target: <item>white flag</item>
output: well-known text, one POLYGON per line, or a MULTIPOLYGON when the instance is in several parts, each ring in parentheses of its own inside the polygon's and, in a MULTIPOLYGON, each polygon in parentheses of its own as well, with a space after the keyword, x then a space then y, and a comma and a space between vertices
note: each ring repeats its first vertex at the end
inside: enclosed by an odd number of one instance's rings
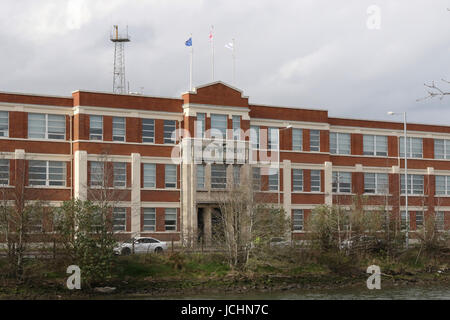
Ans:
POLYGON ((227 44, 226 43, 225 48, 232 50, 233 50, 233 43, 231 42, 227 44))

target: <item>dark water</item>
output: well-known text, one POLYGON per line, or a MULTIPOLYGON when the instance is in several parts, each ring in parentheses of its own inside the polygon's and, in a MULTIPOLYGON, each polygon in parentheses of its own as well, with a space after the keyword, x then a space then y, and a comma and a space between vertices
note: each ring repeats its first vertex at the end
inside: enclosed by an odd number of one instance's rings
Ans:
POLYGON ((361 286, 361 288, 353 288, 318 290, 319 289, 307 290, 294 290, 274 292, 251 292, 239 294, 200 294, 196 295, 164 296, 157 297, 151 296, 134 296, 122 297, 122 299, 142 299, 146 300, 159 299, 174 299, 191 300, 204 299, 208 300, 212 299, 233 300, 262 300, 266 299, 283 300, 340 300, 344 299, 361 300, 416 300, 420 299, 433 300, 450 300, 450 286, 430 286, 424 287, 416 286, 388 287, 383 289, 383 285, 380 290, 370 290, 361 286))

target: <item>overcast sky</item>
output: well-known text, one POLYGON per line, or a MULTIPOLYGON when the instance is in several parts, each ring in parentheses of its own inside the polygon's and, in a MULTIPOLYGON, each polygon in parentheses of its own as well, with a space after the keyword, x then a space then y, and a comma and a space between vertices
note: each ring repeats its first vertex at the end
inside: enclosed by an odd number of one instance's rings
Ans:
MULTIPOLYGON (((68 96, 77 89, 101 91, 112 91, 113 44, 108 40, 112 25, 128 26, 132 40, 126 47, 126 77, 132 91, 142 91, 147 95, 178 97, 189 88, 189 49, 184 44, 192 32, 194 47, 194 86, 211 82, 211 52, 209 38, 210 25, 215 25, 215 79, 232 84, 232 63, 231 52, 223 46, 232 39, 236 38, 236 84, 253 103, 329 110, 329 116, 385 120, 402 120, 386 116, 387 111, 408 111, 408 121, 450 125, 450 96, 441 100, 437 98, 416 102, 418 98, 427 96, 423 83, 450 77, 450 0, 341 0, 300 0, 294 1, 240 0, 0 0, 1 73, 0 91, 58 95, 68 96), (375 11, 367 9, 374 4, 381 10, 379 21, 375 11)), ((450 91, 450 85, 441 84, 450 91)))

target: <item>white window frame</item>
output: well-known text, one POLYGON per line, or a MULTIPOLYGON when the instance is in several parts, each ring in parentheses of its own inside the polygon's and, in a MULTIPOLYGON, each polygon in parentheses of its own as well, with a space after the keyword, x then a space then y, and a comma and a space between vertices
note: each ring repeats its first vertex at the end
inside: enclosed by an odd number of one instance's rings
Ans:
POLYGON ((176 189, 177 185, 177 166, 173 164, 165 164, 165 188, 176 189))
POLYGON ((176 143, 174 135, 174 132, 176 132, 176 120, 164 120, 163 126, 164 134, 164 144, 174 144, 176 143), (168 136, 169 134, 169 130, 171 130, 170 133, 170 137, 168 136))
POLYGON ((196 173, 197 177, 197 189, 203 190, 206 188, 205 183, 205 165, 201 164, 197 164, 196 169, 197 169, 196 173))
POLYGON ((388 154, 388 141, 387 136, 377 135, 363 135, 363 155, 376 156, 387 156, 388 154), (369 139, 372 139, 370 147, 369 145, 369 139))
POLYGON ((176 231, 177 229, 177 208, 165 208, 165 231, 176 231), (173 217, 174 215, 174 219, 168 219, 168 217, 173 217), (168 224, 168 222, 174 222, 174 224, 168 224))
POLYGON ((206 119, 206 113, 197 113, 196 128, 196 138, 203 138, 205 137, 206 119))
POLYGON ((303 149, 303 130, 299 128, 293 128, 292 131, 292 150, 297 151, 302 151, 303 149))
POLYGON ((36 160, 29 160, 28 164, 29 186, 38 187, 52 187, 50 188, 59 187, 66 187, 67 167, 66 162, 60 161, 36 160), (45 175, 45 179, 40 179, 36 178, 32 179, 32 174, 39 175, 45 175), (33 168, 44 168, 46 172, 32 172, 33 168), (50 178, 51 175, 61 175, 63 179, 59 180, 50 178), (52 168, 62 169, 61 173, 56 173, 50 172, 52 168), (43 184, 36 184, 37 181, 44 182, 43 184), (39 162, 41 165, 37 165, 39 162), (53 184, 56 182, 57 184, 53 184))
POLYGON ((112 129, 113 133, 112 134, 112 140, 118 142, 125 142, 126 140, 126 118, 124 117, 113 117, 112 122, 112 129), (123 125, 123 128, 119 127, 123 125), (118 128, 117 126, 118 124, 119 126, 118 128))
MULTIPOLYGON (((423 195, 424 193, 424 175, 414 174, 408 174, 408 183, 409 191, 408 195, 412 194, 413 195, 423 195), (417 186, 421 186, 421 190, 418 190, 417 186), (421 183, 417 184, 418 181, 421 181, 421 183)), ((404 174, 400 174, 401 195, 405 195, 405 178, 404 174)))
POLYGON ((90 119, 89 136, 89 140, 98 141, 103 141, 103 116, 99 115, 90 115, 90 119), (101 125, 101 133, 93 133, 92 129, 96 130, 100 130, 100 128, 98 127, 94 127, 93 124, 95 123, 100 123, 101 125))
POLYGON ((9 185, 10 183, 10 160, 8 159, 1 159, 0 162, 0 185, 5 186, 9 185), (6 168, 6 170, 3 169, 6 168), (6 175, 6 179, 5 177, 6 175))
POLYGON ((321 170, 311 170, 310 173, 311 180, 310 187, 311 192, 321 192, 321 170), (317 182, 319 186, 315 186, 313 182, 317 182), (316 187, 318 187, 318 190, 316 190, 316 187))
POLYGON ((211 164, 211 188, 214 189, 225 189, 227 185, 227 166, 223 164, 211 164), (218 173, 222 174, 222 172, 224 173, 222 177, 222 175, 218 175, 218 173), (222 169, 218 170, 219 168, 223 168, 223 171, 222 169))
POLYGON ((90 164, 90 186, 93 187, 104 187, 105 163, 101 161, 91 161, 90 164), (98 173, 94 172, 94 167, 98 165, 99 167, 99 171, 98 173))
POLYGON ((125 232, 127 227, 127 208, 125 207, 114 207, 113 210, 113 231, 116 232, 125 232), (124 222, 119 224, 118 222, 124 222))
POLYGON ((232 118, 232 124, 233 136, 233 140, 241 140, 241 116, 235 115, 233 115, 232 118))
POLYGON ((152 163, 144 163, 143 166, 143 187, 146 188, 156 188, 156 164, 152 163))
POLYGON ((260 127, 258 126, 250 126, 250 135, 251 145, 252 149, 257 150, 260 148, 260 127))
POLYGON ((145 207, 144 209, 143 207, 143 231, 153 231, 153 233, 156 229, 156 208, 149 208, 145 207))
POLYGON ((4 125, 4 120, 6 117, 6 128, 0 129, 0 137, 9 137, 9 112, 7 111, 0 111, 0 124, 3 125, 4 125))
POLYGON ((28 113, 28 139, 36 139, 59 140, 65 140, 66 136, 66 119, 64 115, 52 114, 32 113, 28 113), (42 132, 32 132, 30 125, 34 121, 43 121, 43 125, 42 132), (63 124, 64 132, 50 132, 50 128, 56 128, 51 126, 48 124, 52 122, 59 122, 63 124), (31 119, 34 117, 41 117, 44 119, 31 119), (58 138, 49 136, 61 136, 58 138), (40 134, 42 136, 36 136, 40 134))
POLYGON ((123 188, 127 187, 126 186, 127 180, 127 163, 125 162, 113 162, 113 183, 114 187, 123 188))
POLYGON ((332 174, 332 192, 335 193, 352 193, 352 173, 350 172, 344 172, 334 171, 332 174), (345 185, 349 184, 349 186, 348 187, 345 185))
POLYGON ((440 231, 444 231, 445 229, 445 212, 443 211, 437 211, 435 214, 435 222, 436 230, 440 231))
POLYGON ((267 130, 267 134, 268 150, 278 150, 279 146, 279 128, 275 127, 268 127, 267 130))
POLYGON ((438 196, 445 196, 450 195, 450 176, 446 176, 436 175, 435 178, 435 195, 438 196), (442 192, 438 187, 440 182, 442 183, 443 188, 442 192))
POLYGON ((268 182, 268 190, 271 191, 278 191, 279 189, 279 179, 278 175, 279 175, 278 169, 272 168, 269 169, 268 182))
POLYGON ((320 130, 310 130, 310 151, 319 152, 320 152, 320 130), (314 144, 313 142, 314 140, 314 144), (317 141, 317 145, 316 143, 317 141))
POLYGON ((302 209, 293 209, 292 212, 292 221, 293 231, 296 232, 296 231, 299 232, 304 231, 304 210, 302 209))
MULTIPOLYGON (((421 138, 411 137, 407 137, 407 158, 423 158, 423 139, 421 138), (418 147, 414 145, 415 142, 419 143, 420 147, 420 154, 418 153, 413 153, 413 146, 416 148, 418 147)), ((400 157, 405 157, 404 152, 402 152, 402 149, 404 149, 404 137, 399 137, 399 153, 400 157)))
POLYGON ((226 132, 227 134, 228 122, 228 116, 223 114, 212 114, 210 115, 211 131, 211 137, 215 137, 217 139, 226 139, 227 137, 226 132), (223 127, 224 123, 226 125, 223 127), (219 137, 219 133, 220 131, 220 135, 219 137))
POLYGON ((233 165, 233 182, 235 186, 239 186, 240 185, 240 181, 241 167, 240 165, 233 165))
POLYGON ((434 139, 434 158, 437 159, 450 159, 450 140, 446 139, 434 139), (437 153, 438 146, 436 145, 440 143, 442 143, 442 147, 443 151, 441 156, 439 153, 439 157, 437 153))
POLYGON ((371 194, 388 194, 389 192, 389 177, 387 173, 375 173, 365 172, 364 175, 364 193, 371 194), (373 186, 369 185, 371 177, 373 177, 373 186), (383 181, 385 181, 385 184, 383 185, 383 181))
POLYGON ((143 118, 142 121, 142 142, 145 143, 154 143, 155 141, 155 121, 156 120, 152 119, 143 118))
POLYGON ((303 170, 301 169, 292 169, 292 188, 293 192, 303 192, 304 184, 304 177, 303 170))
POLYGON ((330 154, 350 155, 351 153, 351 135, 350 133, 330 132, 330 154), (335 149, 334 151, 334 147, 332 151, 332 147, 334 143, 334 139, 335 141, 335 149), (346 149, 347 145, 348 146, 348 150, 346 149), (347 143, 347 137, 348 139, 348 144, 347 143))

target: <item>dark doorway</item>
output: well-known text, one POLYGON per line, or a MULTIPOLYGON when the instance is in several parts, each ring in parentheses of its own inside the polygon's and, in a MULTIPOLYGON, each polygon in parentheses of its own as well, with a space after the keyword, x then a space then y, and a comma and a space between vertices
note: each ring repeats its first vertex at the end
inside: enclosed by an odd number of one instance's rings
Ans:
POLYGON ((213 243, 218 244, 223 244, 225 239, 224 226, 223 220, 222 218, 222 214, 219 208, 215 208, 212 210, 211 219, 212 239, 213 243))

